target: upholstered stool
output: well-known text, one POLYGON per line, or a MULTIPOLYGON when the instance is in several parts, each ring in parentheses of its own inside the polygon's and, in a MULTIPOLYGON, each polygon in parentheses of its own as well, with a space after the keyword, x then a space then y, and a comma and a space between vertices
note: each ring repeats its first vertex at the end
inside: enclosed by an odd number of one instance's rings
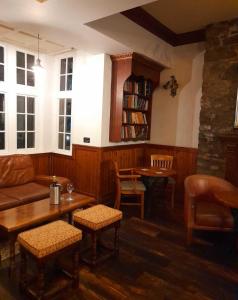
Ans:
POLYGON ((20 245, 21 260, 20 277, 20 288, 28 294, 38 299, 41 299, 50 297, 57 292, 60 292, 54 288, 56 287, 45 281, 45 274, 44 270, 48 261, 54 259, 67 252, 72 251, 73 253, 73 273, 70 280, 66 280, 68 279, 65 273, 62 273, 59 277, 60 283, 57 287, 64 288, 69 287, 69 284, 73 283, 73 287, 77 287, 79 278, 78 271, 78 264, 79 242, 82 238, 82 231, 63 221, 59 220, 37 228, 23 232, 18 235, 18 241, 20 245), (37 273, 37 280, 31 284, 28 285, 27 274, 27 256, 32 257, 36 262, 38 270, 37 273))
POLYGON ((84 231, 83 232, 91 234, 92 242, 92 256, 88 259, 85 255, 81 257, 83 261, 93 266, 94 266, 99 262, 113 255, 117 255, 119 251, 119 247, 118 243, 119 239, 119 234, 118 230, 120 226, 120 221, 122 218, 122 212, 116 209, 108 207, 104 205, 97 205, 90 208, 77 212, 73 214, 74 225, 84 231), (112 248, 107 247, 101 243, 100 238, 101 232, 113 227, 115 228, 114 243, 114 247, 112 248), (108 250, 104 255, 99 256, 98 251, 100 246, 108 250))

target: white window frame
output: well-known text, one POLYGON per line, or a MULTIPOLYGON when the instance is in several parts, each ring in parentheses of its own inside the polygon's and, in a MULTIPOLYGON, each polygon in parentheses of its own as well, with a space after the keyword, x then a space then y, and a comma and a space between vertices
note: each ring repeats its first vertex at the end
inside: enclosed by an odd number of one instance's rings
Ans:
POLYGON ((30 55, 34 57, 34 62, 35 60, 35 55, 27 52, 19 51, 21 50, 16 50, 16 84, 19 85, 28 87, 33 88, 37 87, 36 86, 36 80, 34 72, 32 69, 28 69, 27 66, 27 55, 30 55), (17 52, 23 53, 25 57, 25 65, 24 69, 23 67, 18 67, 17 64, 17 52), (24 71, 25 79, 25 84, 23 84, 17 83, 17 70, 19 69, 24 71), (29 71, 33 73, 34 75, 34 85, 32 86, 27 84, 27 71, 29 71))
POLYGON ((65 98, 63 97, 58 99, 58 128, 57 143, 57 147, 59 151, 67 151, 67 152, 72 150, 72 98, 69 97, 65 98), (68 99, 71 100, 71 114, 69 115, 66 114, 66 104, 68 99), (65 137, 66 135, 70 135, 70 147, 69 149, 65 149, 65 137), (63 117, 64 121, 64 131, 59 131, 59 121, 60 117, 63 117), (60 110, 59 109, 60 105, 59 105, 61 100, 64 100, 64 114, 60 114, 60 110), (63 134, 63 149, 61 148, 59 148, 59 134, 63 134), (70 132, 66 132, 66 118, 70 118, 70 132))
POLYGON ((0 46, 1 47, 3 48, 3 62, 4 63, 0 62, 0 65, 3 65, 3 71, 4 69, 3 74, 4 80, 2 81, 0 81, 1 82, 5 82, 6 78, 5 80, 5 59, 6 59, 5 52, 5 47, 1 45, 0 46))
POLYGON ((6 103, 6 94, 5 92, 1 92, 0 90, 0 94, 4 95, 4 110, 2 111, 0 111, 2 113, 4 113, 4 128, 5 128, 4 130, 0 130, 1 134, 3 132, 5 134, 4 139, 4 149, 0 149, 0 153, 2 153, 6 152, 7 148, 7 131, 6 127, 7 125, 6 118, 7 120, 6 106, 7 108, 6 103))
POLYGON ((74 57, 72 56, 67 56, 69 57, 60 58, 59 75, 59 91, 62 92, 71 92, 73 89, 73 79, 74 63, 74 57), (68 77, 68 75, 71 75, 72 77, 72 89, 70 90, 67 89, 68 77), (61 61, 65 59, 66 60, 65 73, 62 73, 61 75, 61 61), (70 73, 66 72, 68 71, 68 61, 71 57, 73 61, 72 62, 72 72, 70 73), (65 76, 65 83, 64 90, 61 91, 60 89, 61 77, 62 77, 65 76))
POLYGON ((16 150, 19 151, 28 151, 32 152, 33 151, 35 152, 37 149, 37 145, 36 138, 37 140, 36 121, 36 101, 37 97, 33 95, 25 94, 17 94, 16 97, 16 150), (22 113, 17 112, 17 98, 18 96, 26 98, 24 99, 25 103, 25 111, 26 112, 22 113), (20 132, 21 132, 25 134, 25 147, 23 148, 18 148, 17 145, 17 133, 20 132), (19 115, 24 115, 25 117, 25 130, 17 130, 17 116, 19 115), (34 100, 34 113, 28 113, 27 110, 27 99, 29 98, 33 98, 34 100), (27 130, 27 116, 30 115, 34 116, 34 130, 27 130), (30 132, 34 133, 34 147, 28 148, 27 145, 27 133, 32 133, 30 132))

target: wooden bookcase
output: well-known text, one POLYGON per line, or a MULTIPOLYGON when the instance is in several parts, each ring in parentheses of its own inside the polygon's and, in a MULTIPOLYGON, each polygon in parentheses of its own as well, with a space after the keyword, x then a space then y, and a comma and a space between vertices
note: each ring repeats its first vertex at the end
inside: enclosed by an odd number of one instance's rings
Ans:
POLYGON ((160 73, 163 67, 157 63, 146 57, 136 53, 132 53, 124 55, 111 56, 112 64, 112 78, 111 101, 110 130, 109 141, 114 142, 144 140, 148 140, 150 137, 152 96, 154 90, 159 83, 160 73))

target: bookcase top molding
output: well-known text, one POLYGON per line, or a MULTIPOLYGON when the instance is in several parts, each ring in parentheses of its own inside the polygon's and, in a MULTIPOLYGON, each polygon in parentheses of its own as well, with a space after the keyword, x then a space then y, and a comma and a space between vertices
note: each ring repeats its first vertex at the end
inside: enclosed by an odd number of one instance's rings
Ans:
POLYGON ((135 52, 132 52, 123 54, 115 55, 110 55, 112 62, 117 62, 125 60, 130 60, 132 63, 132 72, 133 70, 133 65, 136 65, 141 64, 145 66, 146 67, 153 69, 158 72, 160 73, 165 67, 159 63, 152 59, 147 57, 144 55, 135 52))

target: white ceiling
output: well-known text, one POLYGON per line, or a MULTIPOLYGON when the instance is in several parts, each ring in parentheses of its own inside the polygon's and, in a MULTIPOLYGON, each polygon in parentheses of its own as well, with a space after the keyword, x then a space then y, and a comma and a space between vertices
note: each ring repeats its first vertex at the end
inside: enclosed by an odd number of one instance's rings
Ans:
POLYGON ((36 51, 37 43, 36 39, 38 32, 43 40, 40 44, 41 51, 47 53, 57 53, 73 47, 74 48, 95 53, 99 52, 114 53, 124 52, 129 50, 127 47, 117 42, 90 28, 84 24, 119 12, 125 10, 151 2, 151 0, 58 0, 39 1, 34 0, 0 0, 0 24, 7 26, 7 27, 0 26, 0 40, 16 44, 36 51))
POLYGON ((37 46, 37 34, 39 33, 41 38, 40 45, 40 51, 45 53, 54 54, 63 52, 73 48, 92 53, 102 53, 116 54, 136 50, 132 47, 137 43, 137 49, 143 48, 146 40, 150 40, 152 35, 145 30, 143 34, 144 37, 139 39, 141 28, 133 22, 126 22, 124 18, 119 17, 119 12, 140 6, 176 33, 186 32, 202 28, 210 23, 234 18, 238 16, 238 0, 161 0, 157 1, 145 0, 0 0, 0 40, 14 44, 32 50, 36 50, 37 46), (108 20, 105 25, 102 31, 100 20, 108 20), (125 43, 128 39, 133 42, 125 43), (123 31, 119 29, 123 26, 123 31))

